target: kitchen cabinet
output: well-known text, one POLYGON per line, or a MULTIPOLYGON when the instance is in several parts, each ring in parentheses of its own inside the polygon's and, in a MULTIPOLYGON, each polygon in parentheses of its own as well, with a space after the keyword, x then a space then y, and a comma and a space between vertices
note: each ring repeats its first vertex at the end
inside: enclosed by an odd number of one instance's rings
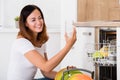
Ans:
POLYGON ((118 8, 120 8, 119 4, 119 0, 77 0, 77 21, 82 21, 80 22, 88 21, 103 20, 120 20, 120 9, 118 8))
MULTIPOLYGON (((115 80, 119 79, 118 75, 116 75, 120 73, 117 71, 118 69, 119 64, 116 60, 118 60, 118 54, 119 56, 118 51, 116 51, 117 49, 115 51, 115 53, 109 53, 108 57, 105 59, 102 58, 98 60, 93 61, 95 65, 94 64, 95 70, 95 80, 103 80, 103 78, 108 79, 115 80), (111 56, 111 54, 115 54, 115 57, 117 57, 117 59, 115 60, 114 61, 109 59, 111 56), (103 69, 107 70, 108 73, 103 72, 102 70, 105 70, 103 69), (109 71, 111 71, 111 75, 109 75, 109 71), (112 74, 113 73, 115 74, 112 74)), ((120 25, 120 22, 105 21, 90 21, 86 22, 76 22, 72 25, 74 25, 78 28, 83 28, 81 27, 88 28, 94 28, 95 30, 95 36, 94 34, 95 38, 94 37, 95 41, 94 43, 97 44, 95 43, 100 43, 99 39, 100 40, 99 36, 100 32, 99 34, 100 29, 105 28, 108 30, 111 30, 109 29, 114 28, 115 30, 115 32, 110 31, 112 32, 108 33, 110 32, 105 33, 107 34, 107 36, 113 35, 111 37, 114 39, 115 38, 117 42, 120 42, 117 40, 119 40, 117 36, 118 32, 117 29, 120 25), (115 35, 117 37, 114 37, 115 35), (97 32, 96 30, 97 28, 97 32)), ((116 44, 115 42, 115 48, 119 48, 118 47, 119 44, 117 43, 117 45, 116 44)), ((96 50, 96 46, 97 47, 96 45, 94 50, 96 50)), ((109 39, 111 40, 110 36, 109 39)), ((111 50, 111 47, 110 48, 111 50)), ((98 51, 98 48, 97 49, 98 51)))

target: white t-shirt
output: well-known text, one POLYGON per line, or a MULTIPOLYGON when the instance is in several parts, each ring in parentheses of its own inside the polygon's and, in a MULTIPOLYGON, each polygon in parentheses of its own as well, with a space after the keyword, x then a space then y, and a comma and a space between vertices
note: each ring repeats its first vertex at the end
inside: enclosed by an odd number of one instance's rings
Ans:
POLYGON ((30 41, 24 38, 19 38, 21 39, 16 39, 12 47, 11 51, 10 62, 8 70, 7 80, 32 80, 34 77, 37 71, 37 67, 32 64, 29 60, 26 59, 28 58, 25 58, 24 54, 29 51, 33 50, 37 50, 39 53, 43 55, 45 52, 45 44, 41 46, 43 47, 40 48, 34 47, 30 41))

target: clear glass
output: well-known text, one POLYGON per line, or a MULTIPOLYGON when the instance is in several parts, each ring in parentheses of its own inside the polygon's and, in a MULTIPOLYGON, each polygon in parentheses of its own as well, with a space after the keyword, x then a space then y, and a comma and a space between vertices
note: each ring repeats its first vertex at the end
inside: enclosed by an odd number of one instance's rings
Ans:
POLYGON ((71 21, 66 21, 65 24, 65 31, 70 38, 73 30, 73 22, 71 21))

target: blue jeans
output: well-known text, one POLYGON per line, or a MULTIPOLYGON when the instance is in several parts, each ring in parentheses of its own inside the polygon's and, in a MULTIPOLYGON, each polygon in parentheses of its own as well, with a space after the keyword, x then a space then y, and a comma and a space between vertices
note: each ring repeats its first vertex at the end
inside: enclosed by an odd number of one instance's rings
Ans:
POLYGON ((45 78, 40 78, 36 79, 33 80, 53 80, 55 79, 45 78))

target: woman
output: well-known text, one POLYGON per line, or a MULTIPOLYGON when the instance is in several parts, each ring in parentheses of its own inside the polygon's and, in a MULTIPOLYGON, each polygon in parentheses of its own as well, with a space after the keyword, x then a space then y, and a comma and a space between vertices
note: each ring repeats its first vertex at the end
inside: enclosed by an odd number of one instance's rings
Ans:
POLYGON ((73 30, 71 37, 68 37, 66 33, 65 35, 66 43, 64 47, 54 56, 50 59, 48 61, 47 56, 45 50, 45 44, 48 39, 47 33, 46 30, 46 25, 45 23, 43 14, 39 7, 38 7, 35 5, 27 5, 21 10, 19 24, 20 31, 18 33, 17 38, 14 43, 11 50, 11 55, 9 68, 8 73, 8 80, 33 80, 36 73, 37 69, 41 69, 40 70, 45 77, 45 78, 38 80, 50 80, 54 79, 55 76, 57 72, 53 71, 53 70, 62 60, 71 48, 75 42, 76 40, 76 30, 74 27, 73 30))

